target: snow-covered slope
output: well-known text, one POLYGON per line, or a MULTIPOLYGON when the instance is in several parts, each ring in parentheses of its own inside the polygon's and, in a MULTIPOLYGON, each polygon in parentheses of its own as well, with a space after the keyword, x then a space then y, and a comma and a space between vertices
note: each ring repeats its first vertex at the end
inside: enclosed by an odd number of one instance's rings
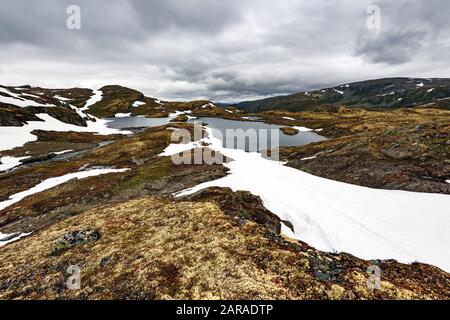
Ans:
POLYGON ((9 104, 24 108, 25 107, 31 106, 40 107, 53 107, 53 105, 49 104, 42 104, 30 99, 27 99, 26 96, 30 96, 32 95, 21 94, 17 94, 10 91, 5 88, 1 87, 0 88, 0 93, 6 94, 8 96, 0 95, 0 102, 2 103, 9 104))
MULTIPOLYGON (((291 222, 294 228, 294 233, 284 225, 282 231, 287 235, 302 240, 320 250, 329 251, 348 252, 363 259, 395 259, 407 263, 417 261, 432 264, 450 272, 450 257, 448 253, 450 217, 450 195, 407 192, 403 191, 373 189, 325 179, 285 166, 281 163, 266 159, 259 154, 223 148, 219 139, 213 137, 212 129, 207 129, 209 137, 203 140, 210 143, 209 147, 234 160, 224 165, 231 169, 226 177, 199 185, 178 194, 178 197, 212 186, 229 187, 233 190, 246 190, 262 198, 265 207, 283 219, 291 222)), ((183 149, 170 146, 163 153, 167 156, 176 153, 183 149)))

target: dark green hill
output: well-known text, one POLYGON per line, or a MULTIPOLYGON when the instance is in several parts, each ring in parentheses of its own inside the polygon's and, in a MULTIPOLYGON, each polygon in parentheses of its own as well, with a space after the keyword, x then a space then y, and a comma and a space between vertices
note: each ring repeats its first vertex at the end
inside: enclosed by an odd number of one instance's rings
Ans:
POLYGON ((449 109, 450 107, 450 79, 446 78, 420 79, 421 78, 385 78, 351 83, 329 88, 307 92, 301 92, 284 96, 278 96, 260 100, 252 101, 247 101, 237 104, 238 108, 252 112, 281 109, 290 111, 319 110, 334 108, 341 105, 354 106, 366 108, 389 108, 412 107, 430 103, 434 103, 435 107, 449 109))

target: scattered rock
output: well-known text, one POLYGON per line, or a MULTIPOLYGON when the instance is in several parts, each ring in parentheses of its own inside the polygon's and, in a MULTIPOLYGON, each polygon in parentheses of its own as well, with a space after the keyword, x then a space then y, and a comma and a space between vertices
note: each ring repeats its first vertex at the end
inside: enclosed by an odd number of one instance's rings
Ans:
POLYGON ((110 261, 110 257, 103 257, 100 262, 100 266, 103 267, 104 267, 108 265, 110 261))
POLYGON ((393 147, 395 148, 392 148, 381 150, 381 153, 386 156, 395 159, 408 159, 412 157, 412 153, 407 150, 405 150, 401 148, 393 147))
POLYGON ((84 231, 74 231, 66 233, 53 243, 51 255, 56 256, 74 247, 74 246, 84 244, 89 242, 96 241, 100 239, 100 234, 98 231, 90 230, 86 230, 84 231))
POLYGON ((335 260, 327 259, 318 255, 313 259, 313 269, 315 277, 322 281, 326 281, 339 282, 341 281, 342 266, 335 260))

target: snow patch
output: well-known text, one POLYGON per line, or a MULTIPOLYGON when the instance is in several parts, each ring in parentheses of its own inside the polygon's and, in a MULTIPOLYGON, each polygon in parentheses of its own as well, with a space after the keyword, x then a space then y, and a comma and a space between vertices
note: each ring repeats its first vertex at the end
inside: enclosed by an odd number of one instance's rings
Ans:
POLYGON ((83 108, 80 109, 83 111, 85 111, 89 109, 89 107, 101 101, 103 97, 103 93, 100 89, 98 90, 94 90, 92 95, 83 108))
POLYGON ((75 151, 71 149, 70 150, 66 150, 57 152, 53 152, 53 154, 57 155, 61 155, 67 153, 75 151))
POLYGON ((137 101, 133 103, 132 106, 133 107, 138 107, 146 104, 146 103, 141 101, 137 101))
POLYGON ((283 119, 288 120, 295 121, 296 119, 289 117, 282 117, 283 119))
POLYGON ((171 144, 165 148, 163 152, 158 155, 161 156, 167 156, 165 157, 171 156, 190 150, 197 148, 202 148, 203 146, 206 142, 207 138, 203 138, 198 141, 190 142, 189 143, 171 144))
POLYGON ((29 156, 21 157, 15 157, 5 156, 0 158, 0 172, 3 171, 13 168, 20 165, 22 160, 29 158, 29 156))
MULTIPOLYGON (((169 119, 174 119, 179 116, 181 115, 185 115, 190 114, 193 112, 190 110, 186 111, 175 111, 174 113, 170 113, 168 116, 169 119)), ((195 119, 195 117, 188 116, 189 119, 195 119)))
POLYGON ((112 173, 124 172, 130 169, 93 169, 91 170, 83 171, 67 174, 59 177, 51 178, 43 181, 37 185, 28 190, 11 195, 8 200, 0 202, 0 211, 18 202, 27 197, 32 195, 52 188, 74 179, 83 179, 89 177, 112 173))
POLYGON ((66 101, 70 101, 73 99, 63 97, 61 96, 55 95, 54 98, 58 99, 58 100, 66 102, 66 101))
POLYGON ((19 239, 29 235, 32 233, 22 233, 8 234, 4 234, 0 232, 0 247, 12 242, 19 240, 19 239))
POLYGON ((300 126, 294 126, 292 127, 300 132, 310 132, 315 130, 308 128, 300 126))
POLYGON ((211 107, 217 107, 212 103, 208 103, 204 105, 200 108, 206 109, 204 108, 211 107))
POLYGON ((117 113, 116 115, 115 113, 115 118, 119 118, 130 117, 131 115, 131 113, 117 113))

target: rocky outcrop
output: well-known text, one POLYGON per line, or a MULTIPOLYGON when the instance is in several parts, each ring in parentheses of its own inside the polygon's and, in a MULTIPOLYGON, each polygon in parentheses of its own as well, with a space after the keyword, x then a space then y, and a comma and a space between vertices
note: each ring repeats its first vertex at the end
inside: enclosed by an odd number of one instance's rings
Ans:
POLYGON ((63 107, 27 107, 26 109, 30 111, 31 113, 36 114, 41 113, 45 113, 58 120, 64 123, 85 127, 87 126, 86 118, 81 117, 78 113, 73 110, 69 108, 63 107))
POLYGON ((294 135, 298 134, 299 132, 300 131, 296 129, 291 127, 282 127, 281 126, 280 131, 287 135, 293 136, 294 135))
POLYGON ((32 111, 22 108, 10 105, 0 103, 0 126, 22 126, 29 121, 42 121, 40 118, 36 117, 32 111))
POLYGON ((61 254, 65 252, 78 245, 85 244, 92 241, 96 241, 100 239, 100 235, 98 231, 92 230, 85 230, 81 231, 74 231, 68 232, 63 235, 52 244, 52 248, 51 255, 56 256, 61 254))
POLYGON ((231 216, 239 223, 245 223, 245 221, 252 221, 262 225, 272 232, 279 234, 281 227, 280 221, 278 217, 264 207, 260 198, 246 191, 240 191, 234 192, 228 188, 221 188, 213 187, 202 190, 194 194, 181 198, 181 201, 187 200, 192 201, 211 201, 216 203, 221 209, 225 213, 231 216))
POLYGON ((180 115, 176 117, 169 122, 187 122, 189 118, 188 117, 187 115, 180 115))

